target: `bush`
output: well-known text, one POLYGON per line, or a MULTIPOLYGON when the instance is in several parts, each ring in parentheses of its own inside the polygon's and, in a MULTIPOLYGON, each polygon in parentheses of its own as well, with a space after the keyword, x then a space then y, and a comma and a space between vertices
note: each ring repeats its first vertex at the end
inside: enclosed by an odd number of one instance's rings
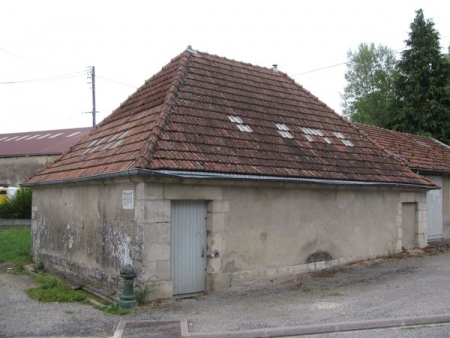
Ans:
POLYGON ((31 219, 32 192, 30 189, 24 188, 20 188, 12 198, 7 198, 4 202, 0 204, 0 218, 7 219, 31 219))

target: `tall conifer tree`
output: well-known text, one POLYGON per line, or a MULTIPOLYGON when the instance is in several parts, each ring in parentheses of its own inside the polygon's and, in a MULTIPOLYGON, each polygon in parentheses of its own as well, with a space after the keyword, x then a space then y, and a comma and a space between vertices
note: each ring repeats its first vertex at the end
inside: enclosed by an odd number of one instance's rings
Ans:
POLYGON ((450 65, 441 52, 439 41, 439 34, 434 28, 434 23, 430 20, 424 18, 423 10, 417 10, 415 19, 410 27, 409 39, 405 41, 408 48, 402 52, 402 57, 397 66, 398 73, 394 81, 394 88, 395 100, 392 106, 391 119, 388 127, 397 130, 415 134, 428 135, 447 143, 450 143, 450 97, 446 89, 450 76, 450 65))

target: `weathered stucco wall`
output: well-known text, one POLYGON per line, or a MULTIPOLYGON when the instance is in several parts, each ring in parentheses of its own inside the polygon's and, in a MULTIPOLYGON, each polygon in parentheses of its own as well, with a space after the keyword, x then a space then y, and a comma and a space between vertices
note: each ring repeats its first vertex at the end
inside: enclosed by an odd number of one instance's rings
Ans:
POLYGON ((202 200, 207 202, 207 266, 205 275, 207 292, 262 278, 271 278, 290 275, 401 251, 402 247, 402 212, 404 203, 414 203, 416 212, 413 218, 414 245, 418 247, 426 246, 426 192, 403 192, 397 189, 355 188, 282 185, 262 185, 228 182, 207 186, 215 182, 200 182, 196 185, 125 181, 69 187, 37 187, 33 194, 33 250, 37 259, 43 259, 63 271, 71 271, 88 280, 101 282, 119 290, 119 269, 130 262, 138 273, 137 283, 151 283, 154 297, 172 297, 171 254, 171 200, 202 200), (134 209, 123 209, 122 192, 125 190, 134 191, 134 209), (309 257, 319 253, 327 253, 328 257, 309 257))
POLYGON ((125 189, 134 191, 135 187, 133 183, 117 183, 113 184, 98 184, 79 186, 64 186, 41 187, 33 189, 33 212, 32 219, 33 253, 36 261, 43 260, 48 267, 52 267, 62 272, 76 275, 91 282, 100 282, 114 289, 118 289, 120 284, 119 271, 124 265, 133 263, 138 272, 141 266, 142 234, 136 225, 134 209, 124 209, 122 203, 122 193, 125 189))
POLYGON ((34 174, 38 170, 43 168, 54 161, 58 156, 28 156, 26 157, 10 157, 0 158, 0 183, 7 184, 11 186, 17 186, 22 183, 34 174))

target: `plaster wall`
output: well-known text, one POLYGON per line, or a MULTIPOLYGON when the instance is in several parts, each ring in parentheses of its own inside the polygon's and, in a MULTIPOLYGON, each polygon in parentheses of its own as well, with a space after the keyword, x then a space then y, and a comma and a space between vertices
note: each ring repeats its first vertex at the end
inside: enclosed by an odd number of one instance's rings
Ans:
POLYGON ((126 264, 131 264, 138 274, 137 284, 150 284, 153 298, 167 298, 172 296, 172 282, 170 272, 170 252, 171 200, 203 200, 207 202, 207 244, 206 293, 258 279, 291 275, 401 251, 402 247, 402 207, 404 203, 415 203, 414 240, 416 248, 426 246, 427 217, 426 212, 426 192, 407 192, 396 189, 326 187, 234 182, 189 181, 173 183, 138 180, 134 182, 120 181, 68 186, 36 187, 33 192, 33 216, 32 226, 34 255, 36 260, 42 259, 48 264, 66 273, 74 274, 83 279, 109 286, 113 291, 120 291, 119 270, 126 264), (133 209, 123 209, 122 193, 126 190, 134 193, 133 209))
POLYGON ((32 228, 33 250, 35 261, 43 260, 48 268, 52 268, 95 284, 99 283, 118 291, 120 283, 119 273, 121 268, 127 264, 132 264, 139 273, 141 267, 142 231, 136 225, 134 209, 124 209, 122 202, 122 191, 135 191, 135 185, 131 183, 117 183, 115 184, 97 184, 78 186, 64 186, 40 187, 33 190, 32 228))
POLYGON ((8 157, 0 158, 0 183, 5 184, 12 186, 18 186, 30 177, 37 171, 54 162, 54 160, 59 156, 55 155, 56 156, 40 156, 8 157))

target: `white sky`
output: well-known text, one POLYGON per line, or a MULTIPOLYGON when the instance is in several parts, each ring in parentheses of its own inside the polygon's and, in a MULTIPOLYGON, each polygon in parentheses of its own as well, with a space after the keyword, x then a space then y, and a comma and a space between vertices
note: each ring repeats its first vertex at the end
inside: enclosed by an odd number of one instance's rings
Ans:
POLYGON ((389 0, 367 1, 335 0, 293 1, 285 0, 271 1, 267 0, 181 1, 100 0, 46 1, 0 0, 0 133, 92 126, 92 114, 81 114, 92 110, 92 98, 86 72, 87 66, 96 66, 96 103, 99 121, 108 115, 149 78, 190 45, 196 50, 270 68, 273 63, 336 111, 340 113, 340 95, 345 85, 345 65, 309 72, 315 70, 347 62, 347 50, 356 48, 362 42, 382 44, 397 50, 402 49, 417 9, 422 8, 426 18, 432 18, 441 37, 441 44, 446 50, 450 44, 450 0, 389 0), (48 81, 34 81, 10 84, 4 82, 31 80, 68 75, 72 77, 48 81))

